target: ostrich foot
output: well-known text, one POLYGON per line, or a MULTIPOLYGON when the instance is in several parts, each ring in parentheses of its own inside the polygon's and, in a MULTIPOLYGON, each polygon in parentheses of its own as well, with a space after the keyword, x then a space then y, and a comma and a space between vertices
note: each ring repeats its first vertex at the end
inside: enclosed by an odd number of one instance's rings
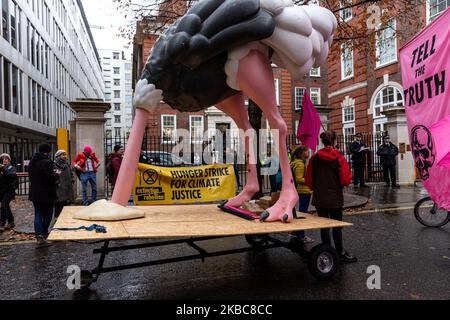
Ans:
POLYGON ((141 218, 145 217, 145 212, 141 209, 126 207, 108 201, 104 200, 99 200, 84 208, 75 213, 73 216, 74 219, 86 220, 105 221, 117 221, 130 219, 141 218))
POLYGON ((298 201, 298 193, 293 189, 288 191, 282 191, 279 200, 271 207, 262 213, 260 217, 260 221, 276 221, 280 220, 284 222, 290 222, 293 218, 293 209, 298 201))
POLYGON ((232 206, 237 208, 241 206, 246 202, 250 201, 255 193, 259 190, 259 187, 248 184, 247 184, 241 192, 236 196, 230 199, 226 202, 226 205, 232 206))

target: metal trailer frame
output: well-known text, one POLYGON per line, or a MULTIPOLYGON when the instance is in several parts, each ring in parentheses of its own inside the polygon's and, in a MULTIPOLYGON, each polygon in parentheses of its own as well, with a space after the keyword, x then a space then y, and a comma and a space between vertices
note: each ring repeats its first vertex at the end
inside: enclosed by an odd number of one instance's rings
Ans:
POLYGON ((102 247, 93 250, 93 254, 100 254, 98 264, 93 270, 81 270, 81 289, 88 289, 92 283, 96 282, 101 274, 111 272, 165 264, 199 259, 203 262, 207 258, 267 249, 278 248, 282 247, 290 250, 295 253, 299 254, 303 261, 307 261, 308 268, 312 275, 318 279, 323 280, 331 279, 337 270, 339 264, 339 260, 337 252, 331 245, 321 244, 314 246, 311 250, 307 250, 306 246, 300 242, 285 241, 275 238, 269 234, 261 234, 257 235, 244 235, 250 246, 241 248, 209 252, 197 245, 196 242, 233 237, 237 235, 223 236, 195 237, 129 245, 110 247, 110 240, 104 240, 102 247), (109 253, 137 249, 167 246, 184 243, 198 252, 197 254, 176 257, 122 265, 105 267, 104 265, 106 257, 109 253))

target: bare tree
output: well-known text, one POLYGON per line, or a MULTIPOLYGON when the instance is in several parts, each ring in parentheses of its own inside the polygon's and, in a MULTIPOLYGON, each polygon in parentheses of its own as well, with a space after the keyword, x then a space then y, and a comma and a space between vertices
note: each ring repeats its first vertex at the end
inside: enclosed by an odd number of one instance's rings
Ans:
MULTIPOLYGON (((410 38, 425 25, 423 17, 427 0, 306 0, 294 0, 294 4, 301 5, 318 4, 331 10, 337 18, 338 26, 334 39, 334 46, 329 55, 333 60, 333 54, 340 54, 340 48, 342 44, 357 48, 364 53, 373 53, 377 37, 384 29, 392 28, 391 18, 395 18, 396 22, 395 34, 402 41, 410 38), (352 18, 348 19, 349 9, 352 9, 352 18)), ((182 16, 191 6, 198 2, 198 0, 113 0, 118 9, 128 20, 128 24, 120 28, 120 35, 132 41, 136 28, 136 24, 139 20, 145 34, 159 34, 163 31, 178 18, 182 16)))

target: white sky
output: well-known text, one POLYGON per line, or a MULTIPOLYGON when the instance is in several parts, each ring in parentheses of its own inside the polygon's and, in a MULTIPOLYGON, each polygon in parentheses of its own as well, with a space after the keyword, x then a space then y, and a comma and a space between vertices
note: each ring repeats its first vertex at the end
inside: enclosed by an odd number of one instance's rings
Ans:
POLYGON ((94 39, 97 49, 111 49, 125 51, 125 59, 131 59, 132 48, 131 46, 127 48, 128 44, 128 40, 124 38, 117 36, 120 27, 126 25, 126 18, 116 10, 116 5, 112 0, 82 0, 82 2, 94 39), (103 29, 94 28, 94 26, 105 28, 103 29))

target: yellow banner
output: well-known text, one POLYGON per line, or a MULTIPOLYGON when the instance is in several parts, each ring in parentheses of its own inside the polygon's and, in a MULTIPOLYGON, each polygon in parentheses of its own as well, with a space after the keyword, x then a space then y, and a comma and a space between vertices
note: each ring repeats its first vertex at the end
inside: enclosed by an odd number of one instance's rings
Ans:
POLYGON ((140 163, 136 177, 134 187, 134 202, 138 205, 153 205, 166 204, 187 203, 208 202, 220 200, 225 200, 235 196, 235 176, 232 164, 218 164, 202 166, 188 167, 163 167, 148 165, 140 163))

